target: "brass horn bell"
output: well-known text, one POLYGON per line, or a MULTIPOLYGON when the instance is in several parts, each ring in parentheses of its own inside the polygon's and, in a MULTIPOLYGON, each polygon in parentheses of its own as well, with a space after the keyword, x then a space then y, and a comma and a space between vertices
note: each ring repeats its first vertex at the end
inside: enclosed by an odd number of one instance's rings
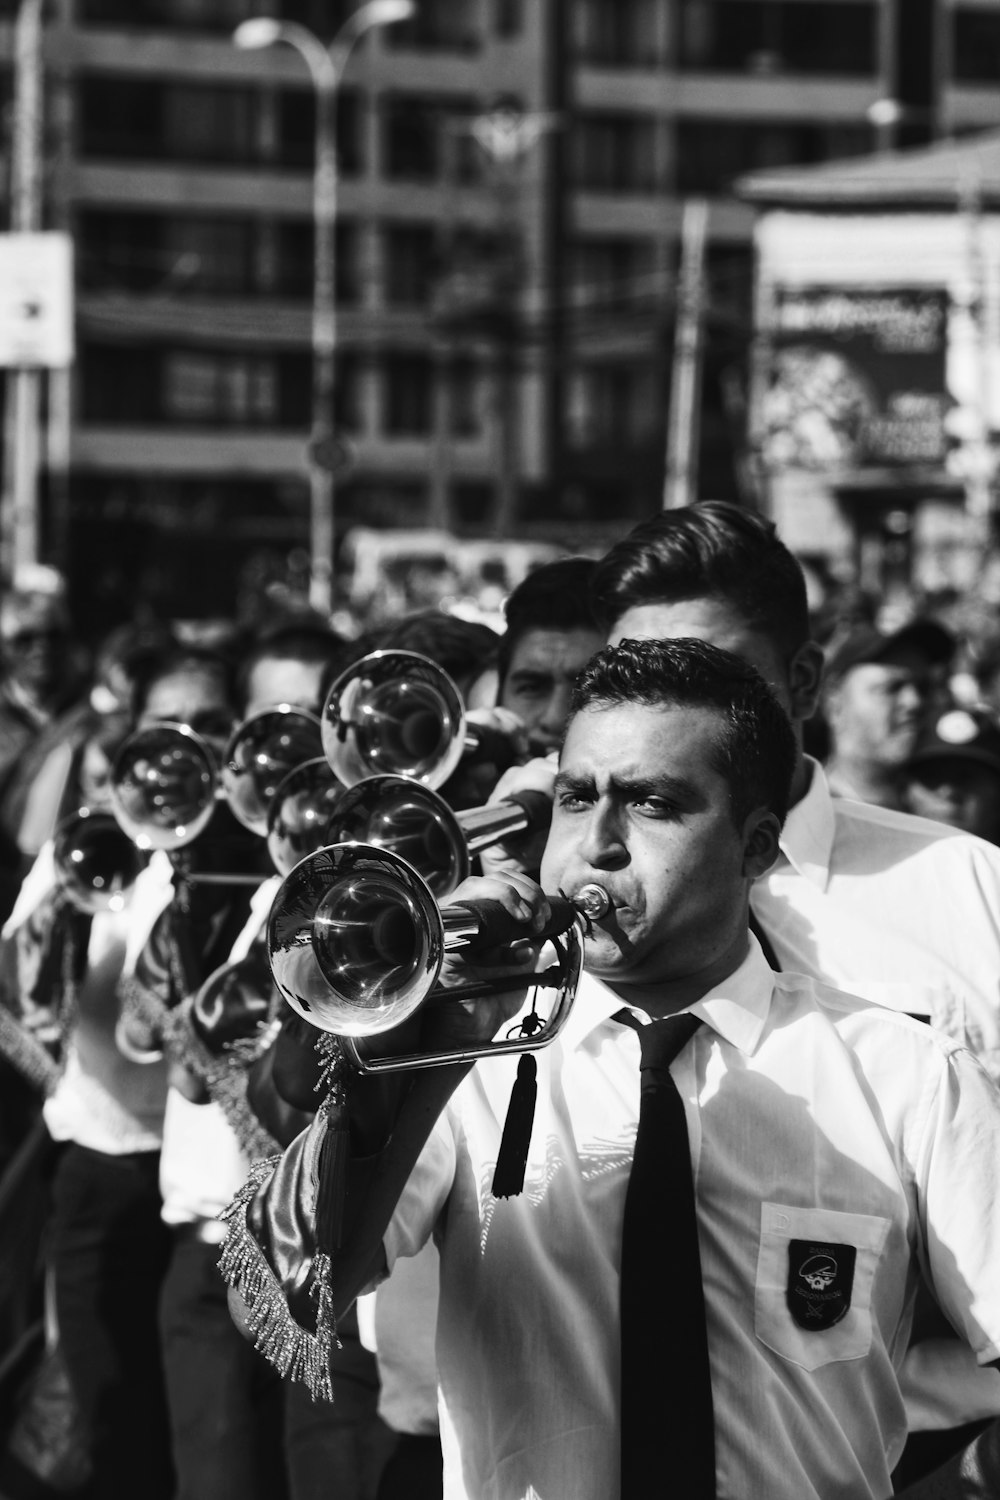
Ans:
POLYGON ((185 723, 160 723, 134 732, 120 748, 112 769, 110 793, 115 818, 140 850, 175 850, 192 842, 207 826, 214 811, 219 785, 217 758, 207 742, 185 723))
POLYGON ((279 704, 249 716, 231 735, 222 760, 221 785, 234 816, 249 830, 263 837, 267 834, 269 806, 280 783, 296 767, 323 754, 319 719, 307 710, 287 704, 279 704))
POLYGON ((323 756, 302 763, 289 772, 280 783, 270 801, 267 819, 267 846, 274 868, 284 877, 305 857, 331 842, 327 829, 336 806, 346 789, 323 756))
POLYGON ((103 911, 121 911, 125 907, 129 891, 145 863, 138 849, 110 812, 82 807, 61 822, 55 832, 53 854, 59 887, 74 907, 85 913, 94 914, 103 911))
MULTIPOLYGON (((524 930, 496 901, 439 908, 429 888, 413 867, 391 851, 364 844, 337 844, 320 850, 297 865, 279 888, 268 919, 267 944, 272 976, 291 1009, 319 1029, 338 1035, 355 1065, 363 1072, 400 1071, 537 1048, 555 1039, 571 1007, 582 965, 585 916, 596 920, 609 909, 607 894, 598 886, 585 887, 572 901, 551 897, 553 923, 537 940, 551 937, 560 960, 555 967, 515 983, 558 990, 548 1018, 530 1030, 467 1048, 380 1058, 364 1058, 357 1041, 391 1030, 413 1015, 434 991, 447 951, 479 945, 490 947, 524 938, 524 930)), ((497 986, 474 984, 438 992, 442 999, 482 999, 499 992, 497 986)))
POLYGON ((375 774, 401 774, 436 789, 451 777, 464 753, 479 747, 483 737, 476 725, 468 725, 463 699, 449 675, 433 661, 413 652, 380 649, 361 659, 340 676, 330 689, 321 716, 323 751, 336 775, 347 787, 375 774))
POLYGON ((370 776, 344 792, 335 803, 327 826, 325 843, 360 842, 387 849, 403 858, 417 871, 437 899, 447 896, 469 875, 472 858, 483 848, 516 834, 545 829, 551 818, 551 802, 543 793, 527 791, 515 798, 455 812, 437 792, 406 777, 391 775, 370 776))

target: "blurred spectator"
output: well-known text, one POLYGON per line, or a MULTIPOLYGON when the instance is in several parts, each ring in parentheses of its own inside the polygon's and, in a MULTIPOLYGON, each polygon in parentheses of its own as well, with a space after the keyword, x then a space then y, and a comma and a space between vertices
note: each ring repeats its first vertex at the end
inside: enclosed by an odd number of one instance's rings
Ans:
POLYGON ((943 706, 947 669, 954 655, 956 643, 951 633, 931 619, 916 620, 889 635, 870 625, 855 625, 830 644, 822 705, 832 741, 826 772, 833 795, 902 810, 902 772, 929 713, 943 706))
POLYGON ((27 577, 19 576, 0 604, 0 650, 2 654, 2 675, 0 679, 0 910, 5 917, 12 907, 23 870, 16 845, 21 806, 16 801, 8 807, 8 795, 23 757, 56 714, 65 709, 79 692, 81 679, 78 663, 70 650, 69 618, 61 576, 48 569, 36 569, 27 577))
POLYGON ((904 801, 908 811, 947 824, 1000 846, 1000 724, 992 713, 982 709, 953 708, 942 714, 920 738, 904 772, 904 801))
POLYGON ((377 633, 376 649, 411 651, 429 658, 445 670, 455 683, 468 706, 478 679, 495 667, 501 640, 489 626, 460 618, 438 609, 427 609, 411 615, 377 633))
POLYGON ((288 624, 262 635, 248 651, 240 666, 237 685, 244 717, 280 703, 287 703, 319 713, 323 699, 323 686, 331 666, 344 644, 341 637, 321 624, 308 621, 288 624))
POLYGON ((588 660, 605 643, 605 633, 593 614, 592 581, 598 564, 590 558, 564 558, 537 568, 511 593, 505 608, 506 630, 500 644, 498 704, 516 713, 526 728, 532 753, 541 757, 560 746, 574 681, 588 660))
POLYGON ((95 657, 92 688, 87 696, 53 719, 21 757, 4 797, 4 808, 12 826, 16 825, 16 840, 25 870, 52 834, 61 819, 76 810, 79 795, 90 799, 110 774, 110 750, 129 725, 131 697, 136 677, 150 660, 173 642, 166 625, 126 626, 117 627, 100 645, 95 657))

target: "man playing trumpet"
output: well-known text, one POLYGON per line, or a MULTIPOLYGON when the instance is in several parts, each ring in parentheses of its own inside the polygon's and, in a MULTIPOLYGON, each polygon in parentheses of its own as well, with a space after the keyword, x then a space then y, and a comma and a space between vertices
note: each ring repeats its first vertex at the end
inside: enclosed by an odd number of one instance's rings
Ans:
MULTIPOLYGON (((515 1064, 505 1056, 406 1076, 406 1082, 359 1078, 347 1092, 351 1156, 340 1240, 325 1221, 324 1115, 248 1190, 234 1216, 224 1260, 237 1287, 237 1315, 266 1344, 279 1295, 293 1321, 306 1328, 329 1291, 337 1308, 434 1235, 442 1255, 438 1349, 446 1496, 496 1500, 604 1500, 651 1495, 781 1500, 883 1500, 906 1433, 897 1372, 906 1345, 919 1273, 983 1364, 1000 1359, 997 1182, 1000 1100, 969 1052, 925 1026, 793 974, 773 974, 748 929, 749 887, 774 861, 795 759, 791 729, 775 697, 750 665, 701 641, 624 641, 597 654, 578 682, 563 746, 540 888, 522 875, 468 880, 452 902, 498 901, 529 936, 545 926, 551 897, 602 885, 611 905, 585 938, 585 971, 569 1021, 538 1059, 537 1097, 522 1194, 504 1199, 491 1190, 515 1064)), ((414 1020, 428 1049, 506 1032, 522 997, 504 992, 485 1004, 428 1003, 414 1020)), ((1000 1447, 991 1428, 954 1465, 907 1495, 986 1497, 1000 1484, 1000 1447)), ((470 963, 517 989, 509 954, 472 954, 470 963)))

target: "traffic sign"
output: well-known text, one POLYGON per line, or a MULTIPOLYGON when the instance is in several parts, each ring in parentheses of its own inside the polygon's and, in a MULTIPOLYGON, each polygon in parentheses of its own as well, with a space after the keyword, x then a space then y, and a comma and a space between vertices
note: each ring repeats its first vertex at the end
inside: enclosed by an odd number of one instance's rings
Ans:
POLYGON ((0 233, 0 367, 13 368, 47 367, 56 368, 68 366, 73 360, 73 257, 71 236, 62 232, 0 233))

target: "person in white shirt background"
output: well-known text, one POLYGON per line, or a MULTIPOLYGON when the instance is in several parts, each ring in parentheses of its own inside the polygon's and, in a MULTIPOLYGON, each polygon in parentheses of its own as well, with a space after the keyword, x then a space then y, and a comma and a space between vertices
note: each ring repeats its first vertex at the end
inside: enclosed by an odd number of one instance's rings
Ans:
POLYGON ((935 709, 947 695, 946 675, 957 649, 957 641, 947 629, 933 620, 920 617, 889 633, 860 622, 833 636, 827 644, 822 709, 831 741, 824 765, 832 794, 902 811, 907 807, 903 795, 904 769, 918 738, 935 709))

